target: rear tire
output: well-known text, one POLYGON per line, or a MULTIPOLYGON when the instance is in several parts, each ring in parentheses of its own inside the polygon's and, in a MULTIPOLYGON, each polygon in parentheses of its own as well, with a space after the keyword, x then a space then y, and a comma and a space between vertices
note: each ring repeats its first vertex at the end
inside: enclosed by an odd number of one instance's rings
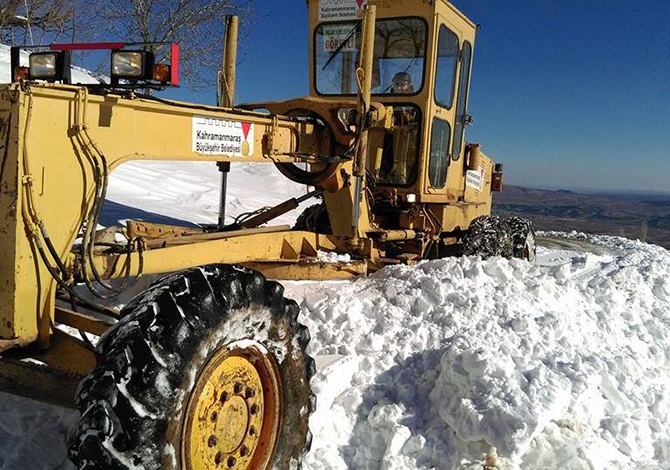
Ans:
POLYGON ((534 225, 530 220, 521 217, 515 216, 508 218, 505 222, 508 227, 512 238, 513 248, 513 257, 524 259, 534 264, 536 258, 536 243, 534 225))
POLYGON ((315 372, 314 360, 304 352, 310 338, 308 330, 297 322, 299 308, 296 303, 283 297, 283 287, 254 271, 227 265, 210 265, 180 272, 163 278, 128 304, 123 311, 124 318, 102 336, 96 348, 97 365, 80 384, 76 400, 82 416, 70 439, 70 458, 78 469, 124 469, 131 468, 180 470, 210 468, 249 468, 286 468, 300 462, 312 442, 307 419, 316 406, 309 384, 315 372), (234 364, 240 363, 260 377, 259 393, 227 378, 238 377, 234 364), (205 410, 214 424, 200 433, 197 426, 190 428, 192 409, 205 410), (212 406, 207 401, 212 385, 227 386, 236 406, 224 405, 229 396, 214 390, 212 406), (191 463, 190 446, 201 447, 204 461, 191 463), (209 372, 233 357, 221 373, 210 380, 209 372), (268 394, 266 382, 276 381, 277 401, 268 394), (252 419, 261 419, 260 438, 254 438, 252 419), (227 410, 217 419, 214 406, 227 410), (262 444, 267 435, 275 440, 262 444))
POLYGON ((466 256, 479 256, 486 258, 496 256, 500 256, 508 258, 512 256, 512 240, 506 224, 497 216, 480 216, 473 220, 469 228, 463 237, 462 242, 462 254, 466 256))

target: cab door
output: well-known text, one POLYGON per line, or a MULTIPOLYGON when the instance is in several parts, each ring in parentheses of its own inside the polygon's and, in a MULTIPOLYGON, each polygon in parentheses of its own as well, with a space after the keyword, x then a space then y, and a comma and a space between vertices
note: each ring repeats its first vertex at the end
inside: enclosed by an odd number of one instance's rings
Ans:
POLYGON ((436 52, 434 66, 434 91, 429 109, 434 109, 433 113, 428 114, 427 125, 429 129, 428 138, 427 169, 424 184, 425 193, 444 201, 457 198, 449 186, 450 175, 453 171, 451 153, 454 136, 454 123, 457 105, 456 100, 458 71, 461 42, 459 35, 454 28, 438 15, 436 52))

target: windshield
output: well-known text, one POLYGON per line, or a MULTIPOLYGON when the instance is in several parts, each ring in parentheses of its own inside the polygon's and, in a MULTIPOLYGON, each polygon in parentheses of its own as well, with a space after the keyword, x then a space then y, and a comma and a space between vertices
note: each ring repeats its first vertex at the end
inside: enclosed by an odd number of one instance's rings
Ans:
MULTIPOLYGON (((372 91, 375 94, 391 94, 410 95, 418 93, 423 86, 427 28, 425 22, 419 19, 377 20, 373 61, 372 91)), ((362 32, 359 22, 320 24, 315 33, 316 68, 316 86, 318 93, 326 95, 348 95, 355 94, 357 90, 355 71, 359 60, 359 54, 362 32)))

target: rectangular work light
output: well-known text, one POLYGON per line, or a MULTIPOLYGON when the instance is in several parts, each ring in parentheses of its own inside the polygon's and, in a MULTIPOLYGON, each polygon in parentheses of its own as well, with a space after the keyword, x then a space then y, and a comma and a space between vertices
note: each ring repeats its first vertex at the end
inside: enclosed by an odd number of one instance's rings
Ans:
POLYGON ((47 52, 39 52, 30 54, 29 59, 29 78, 32 80, 58 81, 63 79, 63 53, 56 51, 51 51, 47 52))
POLYGON ((154 54, 148 51, 124 51, 113 51, 111 56, 112 60, 111 75, 113 79, 142 80, 153 80, 154 54))

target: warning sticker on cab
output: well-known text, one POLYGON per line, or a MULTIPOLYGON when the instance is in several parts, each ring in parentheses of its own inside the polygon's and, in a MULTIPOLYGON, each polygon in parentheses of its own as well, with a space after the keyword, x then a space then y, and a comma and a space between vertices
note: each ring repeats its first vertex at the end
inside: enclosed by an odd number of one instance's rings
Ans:
POLYGON ((468 170, 466 173, 466 186, 471 187, 479 192, 483 189, 483 185, 485 176, 485 169, 482 167, 480 167, 476 170, 468 170))
POLYGON ((363 9, 367 2, 367 0, 319 0, 319 21, 339 21, 356 19, 358 14, 363 9))
POLYGON ((322 32, 324 44, 323 50, 329 52, 333 52, 339 49, 342 52, 353 52, 358 50, 356 46, 355 35, 348 36, 350 35, 352 29, 350 24, 346 24, 345 26, 322 26, 322 32), (346 44, 341 44, 346 40, 347 40, 346 44))
POLYGON ((254 125, 250 123, 197 116, 193 116, 192 121, 192 151, 200 154, 213 155, 246 156, 253 154, 254 136, 254 125))

